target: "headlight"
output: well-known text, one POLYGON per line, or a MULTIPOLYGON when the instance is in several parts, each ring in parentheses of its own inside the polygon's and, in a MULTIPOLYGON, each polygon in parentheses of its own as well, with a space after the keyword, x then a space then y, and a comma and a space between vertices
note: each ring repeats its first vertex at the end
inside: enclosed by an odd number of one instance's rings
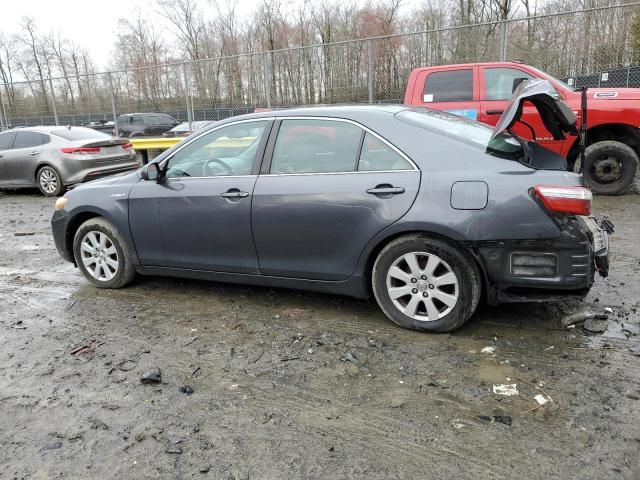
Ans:
POLYGON ((69 199, 65 197, 61 197, 56 200, 54 208, 56 211, 64 209, 65 206, 68 200, 69 199))

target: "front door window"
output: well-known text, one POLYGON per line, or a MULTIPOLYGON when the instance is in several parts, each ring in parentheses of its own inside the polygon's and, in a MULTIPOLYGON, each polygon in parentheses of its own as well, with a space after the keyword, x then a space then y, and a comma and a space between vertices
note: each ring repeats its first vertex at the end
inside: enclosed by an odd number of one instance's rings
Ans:
POLYGON ((511 99, 513 92, 514 80, 522 78, 533 78, 521 70, 510 68, 484 68, 485 82, 486 100, 490 101, 509 100, 511 99))
POLYGON ((194 140, 173 155, 165 166, 165 176, 169 178, 192 177, 235 176, 251 174, 252 167, 257 153, 260 142, 268 122, 264 121, 245 122, 227 126, 209 132, 194 140))

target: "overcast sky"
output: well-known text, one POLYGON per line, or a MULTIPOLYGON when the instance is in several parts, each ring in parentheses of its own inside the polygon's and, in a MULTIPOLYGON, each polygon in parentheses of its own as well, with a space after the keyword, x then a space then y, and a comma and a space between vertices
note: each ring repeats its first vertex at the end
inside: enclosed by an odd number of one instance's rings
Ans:
MULTIPOLYGON (((20 22, 23 16, 32 16, 35 20, 40 33, 60 32, 63 37, 82 45, 88 50, 100 70, 107 69, 118 28, 118 19, 139 10, 152 16, 158 21, 163 21, 161 17, 153 14, 158 10, 155 0, 0 0, 0 32, 7 34, 20 33, 20 22)), ((236 13, 241 17, 247 17, 254 12, 260 0, 237 0, 236 13)), ((213 0, 200 0, 200 5, 205 15, 214 16, 213 0)), ((283 7, 306 3, 313 3, 313 0, 282 0, 283 7)), ((426 0, 404 0, 403 9, 408 9, 426 0)), ((167 39, 172 39, 171 25, 167 25, 167 39)), ((366 0, 347 0, 362 3, 366 0)), ((227 4, 226 0, 220 0, 222 5, 227 4)))
MULTIPOLYGON (((137 9, 143 12, 153 13, 157 8, 156 3, 148 0, 0 0, 0 31, 6 34, 20 33, 19 25, 21 18, 28 15, 35 18, 40 33, 47 33, 52 30, 61 33, 63 37, 74 41, 88 49, 99 69, 106 68, 113 46, 118 26, 118 19, 137 9)), ((258 0, 238 0, 236 10, 238 15, 247 16, 254 10, 258 0)), ((213 7, 211 2, 204 0, 200 2, 205 14, 213 15, 213 7)))

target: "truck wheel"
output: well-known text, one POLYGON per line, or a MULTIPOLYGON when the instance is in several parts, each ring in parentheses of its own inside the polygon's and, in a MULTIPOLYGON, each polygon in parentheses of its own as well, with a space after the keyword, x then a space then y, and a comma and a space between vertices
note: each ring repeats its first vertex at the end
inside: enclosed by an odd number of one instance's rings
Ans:
POLYGON ((479 270, 472 259, 462 250, 447 242, 418 234, 397 238, 384 247, 378 256, 373 267, 372 278, 373 291, 378 304, 388 318, 402 327, 420 331, 437 332, 447 332, 457 329, 467 321, 475 310, 479 302, 481 291, 481 282, 479 270))
MULTIPOLYGON (((583 173, 586 183, 595 194, 610 195, 619 195, 626 192, 634 180, 639 162, 637 153, 629 146, 623 143, 615 141, 599 141, 587 147, 585 153, 585 166, 583 173)), ((581 164, 579 159, 575 162, 574 171, 579 172, 581 164)))

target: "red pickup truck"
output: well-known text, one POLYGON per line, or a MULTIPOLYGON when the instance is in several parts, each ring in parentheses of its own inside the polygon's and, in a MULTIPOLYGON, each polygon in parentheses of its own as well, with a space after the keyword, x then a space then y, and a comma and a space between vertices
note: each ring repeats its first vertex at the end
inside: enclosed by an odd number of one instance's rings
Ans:
MULTIPOLYGON (((427 107, 447 111, 492 125, 497 123, 512 95, 513 90, 522 79, 537 78, 548 80, 554 87, 559 97, 563 99, 576 114, 580 125, 581 93, 563 82, 533 67, 518 62, 494 62, 440 66, 419 68, 412 71, 409 78, 404 101, 406 105, 427 107)), ((633 182, 638 167, 640 151, 640 89, 624 88, 594 88, 587 91, 587 129, 584 174, 587 183, 596 194, 620 194, 625 192, 633 182)), ((525 105, 522 120, 513 129, 516 134, 527 139, 535 139, 543 146, 567 158, 569 168, 578 171, 580 167, 580 147, 577 135, 556 141, 544 127, 541 119, 533 105, 525 105)))

